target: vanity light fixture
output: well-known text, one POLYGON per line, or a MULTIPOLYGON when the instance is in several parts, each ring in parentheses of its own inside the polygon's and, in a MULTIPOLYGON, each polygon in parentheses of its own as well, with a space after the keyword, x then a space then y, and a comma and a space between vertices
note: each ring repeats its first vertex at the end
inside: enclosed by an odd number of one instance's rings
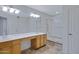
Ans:
POLYGON ((39 18, 40 16, 40 15, 32 13, 31 12, 30 16, 35 18, 39 18))
POLYGON ((8 12, 8 7, 2 6, 2 11, 7 12, 8 12))
POLYGON ((20 10, 13 8, 12 8, 5 6, 1 6, 2 8, 3 13, 4 12, 8 12, 18 14, 20 13, 20 10))
POLYGON ((9 11, 10 13, 14 13, 15 9, 14 8, 10 8, 9 11))
POLYGON ((15 10, 15 14, 19 14, 20 12, 20 10, 15 10))

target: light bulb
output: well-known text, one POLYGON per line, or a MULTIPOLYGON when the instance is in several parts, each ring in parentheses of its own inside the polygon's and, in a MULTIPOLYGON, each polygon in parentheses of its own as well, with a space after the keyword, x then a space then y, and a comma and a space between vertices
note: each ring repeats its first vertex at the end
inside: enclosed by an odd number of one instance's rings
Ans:
POLYGON ((10 13, 14 13, 15 9, 14 8, 10 8, 9 11, 10 13))
POLYGON ((20 12, 20 10, 15 10, 15 14, 19 14, 20 12))
POLYGON ((32 13, 31 12, 30 16, 35 18, 39 18, 40 16, 40 15, 32 13))
POLYGON ((7 12, 8 11, 8 7, 2 6, 2 11, 7 12))

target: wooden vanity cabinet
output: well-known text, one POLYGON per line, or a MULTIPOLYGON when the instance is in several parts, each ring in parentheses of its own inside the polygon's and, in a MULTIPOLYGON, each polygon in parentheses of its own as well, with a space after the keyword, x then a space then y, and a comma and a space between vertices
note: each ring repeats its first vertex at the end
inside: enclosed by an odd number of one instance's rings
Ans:
POLYGON ((15 40, 13 41, 12 41, 0 43, 0 54, 5 54, 3 53, 8 54, 13 54, 20 53, 21 52, 20 48, 21 50, 20 45, 20 41, 19 40, 15 40))
POLYGON ((21 52, 21 43, 24 39, 24 41, 29 40, 31 40, 31 47, 32 49, 36 49, 40 48, 45 45, 46 45, 47 37, 47 35, 45 34, 41 35, 39 35, 28 37, 30 38, 24 38, 26 39, 21 38, 13 40, 0 43, 0 54, 4 53, 2 54, 9 54, 7 53, 12 54, 20 54, 21 52))
POLYGON ((37 37, 37 38, 31 40, 31 48, 33 49, 37 49, 45 45, 46 45, 47 39, 47 35, 40 35, 38 36, 37 37))

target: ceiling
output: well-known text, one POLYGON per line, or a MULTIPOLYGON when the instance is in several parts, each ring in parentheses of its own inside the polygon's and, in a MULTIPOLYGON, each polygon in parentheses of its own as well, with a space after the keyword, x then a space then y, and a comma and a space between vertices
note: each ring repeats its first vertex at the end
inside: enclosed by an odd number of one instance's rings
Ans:
POLYGON ((53 15, 52 16, 57 14, 62 13, 62 5, 28 5, 28 7, 38 10, 38 11, 43 12, 49 15, 53 15))

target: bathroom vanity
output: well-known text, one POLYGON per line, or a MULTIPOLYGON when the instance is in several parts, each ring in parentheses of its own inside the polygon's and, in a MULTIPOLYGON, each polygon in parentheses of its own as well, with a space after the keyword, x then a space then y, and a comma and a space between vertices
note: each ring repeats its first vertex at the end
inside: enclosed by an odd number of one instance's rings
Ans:
POLYGON ((21 52, 21 43, 22 41, 26 41, 30 40, 31 42, 31 49, 38 49, 46 45, 47 37, 48 36, 44 33, 26 33, 22 34, 18 34, 8 35, 0 36, 0 53, 4 53, 15 54, 20 54, 21 52))

